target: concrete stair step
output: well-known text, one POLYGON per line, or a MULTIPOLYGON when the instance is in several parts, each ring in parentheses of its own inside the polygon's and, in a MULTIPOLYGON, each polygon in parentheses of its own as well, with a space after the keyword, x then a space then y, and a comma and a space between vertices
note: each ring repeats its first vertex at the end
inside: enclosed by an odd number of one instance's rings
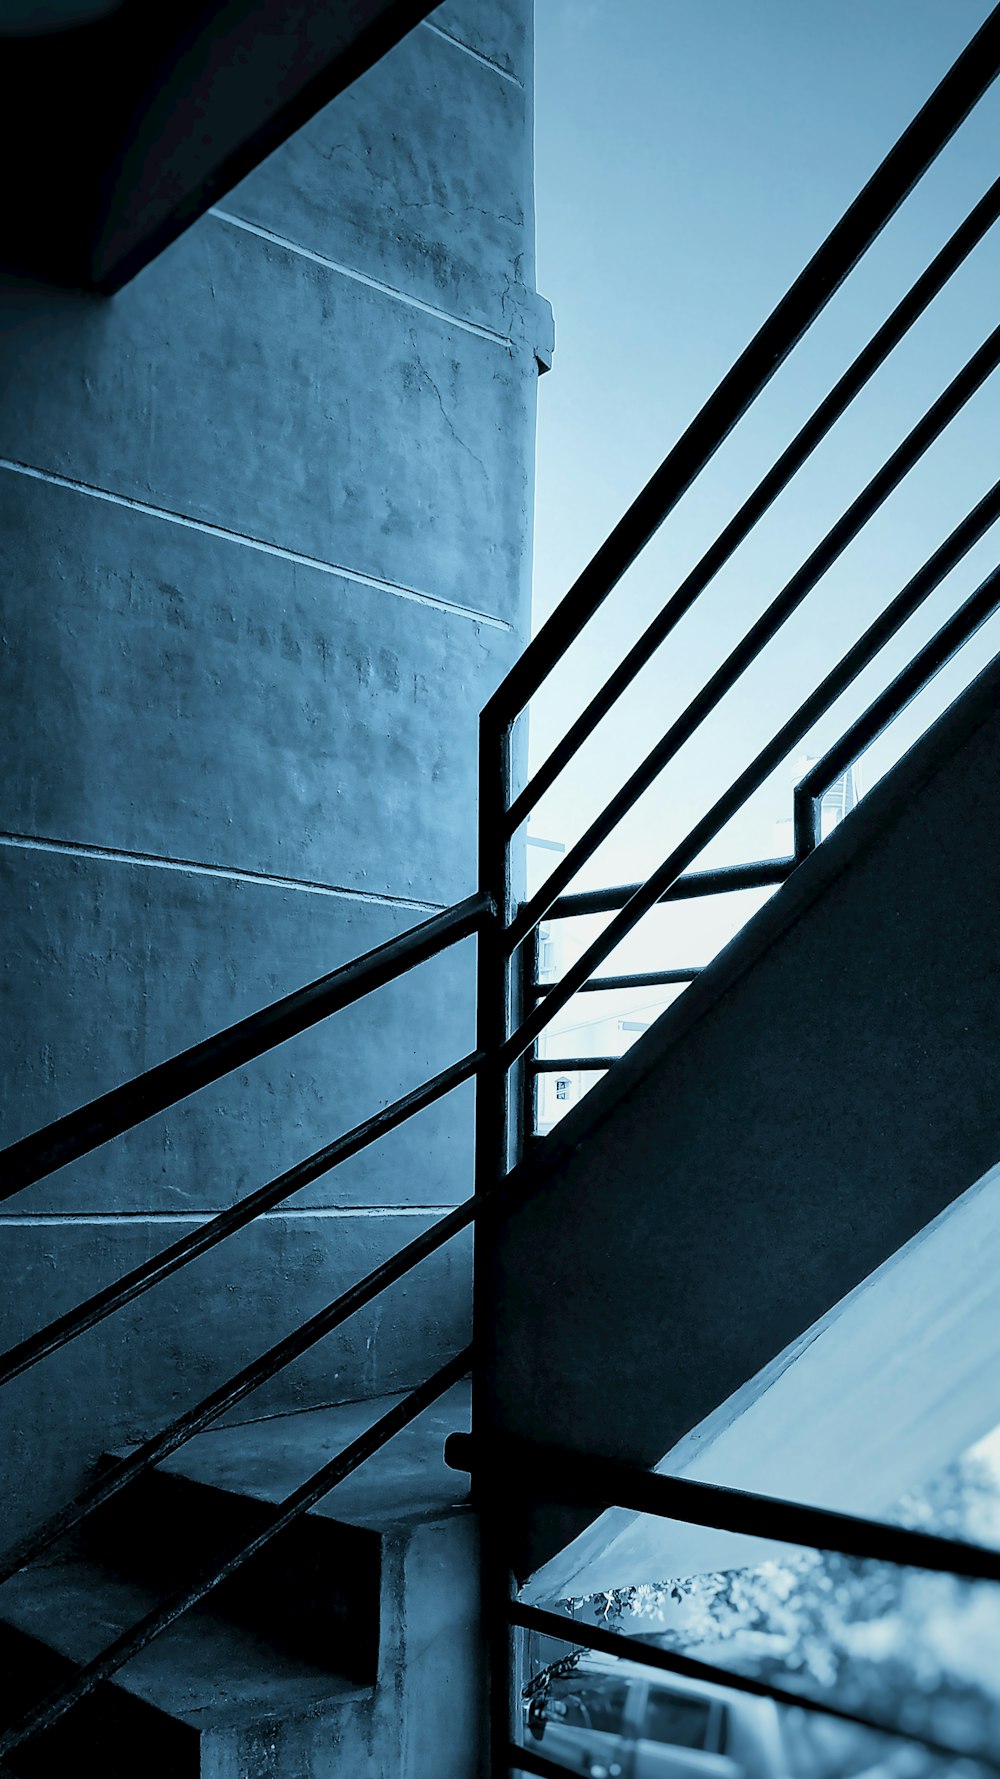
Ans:
MULTIPOLYGON (((148 1779, 316 1779, 323 1774, 365 1772, 364 1751, 370 1740, 374 1690, 291 1657, 260 1636, 200 1608, 179 1621, 49 1730, 9 1759, 9 1769, 24 1779, 42 1779, 79 1768, 85 1752, 103 1779, 132 1779, 138 1769, 148 1779)), ((157 1592, 120 1578, 95 1563, 75 1562, 30 1570, 12 1578, 0 1592, 0 1658, 6 1678, 4 1720, 8 1725, 157 1604, 157 1592)))
MULTIPOLYGON (((469 1387, 462 1384, 442 1398, 215 1593, 213 1611, 262 1634, 288 1652, 369 1685, 377 1680, 383 1611, 399 1607, 384 1591, 401 1581, 410 1542, 468 1512, 468 1481, 446 1467, 442 1451, 448 1433, 469 1426, 469 1387)), ((95 1520, 86 1553, 126 1577, 165 1591, 268 1523, 276 1505, 401 1398, 392 1395, 207 1431, 109 1504, 95 1520)))
MULTIPOLYGON (((466 1779, 479 1769, 484 1720, 477 1519, 469 1506, 466 1481, 443 1464, 444 1438, 469 1424, 469 1391, 460 1386, 436 1404, 235 1577, 10 1762, 17 1779, 43 1779, 78 1767, 82 1749, 108 1779, 260 1779, 466 1779)), ((18 1575, 0 1590, 0 1659, 8 1676, 8 1722, 20 1715, 214 1558, 266 1522, 278 1502, 400 1399, 391 1396, 206 1432, 106 1508, 70 1559, 18 1575)))

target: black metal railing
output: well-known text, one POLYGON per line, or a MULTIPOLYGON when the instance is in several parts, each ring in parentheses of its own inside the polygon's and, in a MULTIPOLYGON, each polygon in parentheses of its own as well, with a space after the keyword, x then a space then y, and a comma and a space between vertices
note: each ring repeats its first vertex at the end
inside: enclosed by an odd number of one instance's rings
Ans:
MULTIPOLYGON (((796 799, 792 856, 706 871, 692 868, 713 839, 1000 517, 998 480, 645 882, 576 893, 569 888, 580 871, 1000 363, 1000 326, 993 330, 558 865, 542 889, 518 903, 511 841, 544 794, 1000 216, 1000 180, 994 182, 835 385, 523 789, 515 790, 512 766, 515 727, 524 709, 1000 72, 1000 6, 997 7, 661 465, 483 711, 480 731, 479 893, 390 942, 14 1144, 0 1155, 0 1202, 474 934, 478 937, 476 1048, 419 1086, 0 1356, 0 1384, 22 1373, 465 1081, 476 1080, 476 1177, 474 1195, 141 1445, 25 1538, 0 1570, 0 1582, 48 1551, 107 1502, 365 1306, 461 1230, 475 1224, 477 1249, 491 1237, 478 1213, 501 1192, 529 1191, 541 1165, 537 1155, 510 1177, 532 1127, 533 1076, 566 1064, 532 1052, 539 1036, 575 994, 684 984, 698 967, 597 973, 618 945, 657 904, 782 884, 820 839, 816 800, 1000 603, 1000 569, 987 576, 962 607, 802 781, 796 799), (542 918, 613 917, 554 984, 538 982, 532 947, 542 918)), ((475 1469, 476 1495, 484 1519, 484 1584, 494 1706, 491 1713, 491 1772, 561 1770, 511 1742, 511 1639, 514 1625, 541 1627, 545 1615, 513 1603, 506 1545, 509 1469, 499 1463, 489 1421, 490 1332, 483 1292, 475 1291, 472 1343, 277 1508, 259 1536, 237 1547, 106 1649, 0 1739, 0 1762, 80 1700, 202 1598, 472 1367, 473 1446, 494 1456, 475 1469)), ((529 1491, 698 1519, 699 1501, 724 1518, 700 1522, 807 1540, 877 1537, 867 1523, 535 1449, 521 1454, 529 1491)), ((877 1527, 878 1555, 1000 1579, 1000 1561, 960 1545, 877 1527)), ((600 1649, 611 1634, 562 1622, 558 1633, 600 1649)), ((643 1661, 692 1672, 683 1660, 642 1646, 643 1661)))
MULTIPOLYGON (((58 1120, 0 1152, 0 1197, 8 1199, 41 1179, 356 1002, 453 946, 485 930, 497 915, 490 896, 480 892, 58 1120)), ((101 1507, 323 1339, 470 1224, 479 1205, 469 1198, 152 1437, 100 1472, 84 1490, 24 1538, 0 1564, 0 1584, 52 1549, 101 1507)), ((21 1374, 263 1214, 476 1075, 485 1059, 474 1050, 453 1064, 0 1356, 0 1385, 21 1374)), ((0 1762, 54 1723, 190 1608, 199 1603, 470 1370, 471 1349, 452 1358, 279 1505, 262 1531, 238 1545, 134 1625, 0 1736, 0 1762)))
MULTIPOLYGON (((624 1461, 575 1452, 508 1437, 483 1445, 474 1435, 454 1434, 446 1442, 446 1460, 458 1470, 501 1478, 510 1514, 543 1500, 597 1509, 620 1508, 681 1524, 694 1525, 804 1549, 984 1582, 1000 1583, 1000 1552, 954 1539, 782 1499, 650 1471, 624 1461)), ((896 1736, 948 1758, 969 1758, 970 1751, 805 1692, 657 1646, 602 1626, 584 1624, 564 1614, 509 1598, 505 1616, 509 1630, 533 1631, 562 1642, 632 1660, 676 1676, 727 1688, 885 1735, 896 1736)), ((563 1774, 567 1769, 508 1737, 504 1759, 511 1772, 563 1774)), ((974 1757, 981 1767, 1000 1773, 994 1752, 975 1750, 974 1757)))
MULTIPOLYGON (((573 893, 571 883, 766 648, 1000 365, 1000 327, 992 330, 819 542, 576 842, 556 861, 543 886, 519 904, 515 891, 511 844, 527 818, 648 663, 1000 215, 1000 181, 994 181, 828 394, 525 785, 514 787, 512 765, 516 726, 533 698, 988 89, 1000 70, 1000 10, 997 6, 684 433, 486 706, 480 732, 480 884, 492 897, 501 916, 479 951, 477 1045, 486 1059, 478 1084, 477 1177, 483 1187, 502 1179, 533 1129, 536 1076, 559 1067, 598 1069, 615 1058, 538 1058, 536 1041, 576 994, 674 982, 672 970, 598 973, 617 948, 657 904, 703 893, 780 884, 813 850, 820 832, 816 799, 986 617, 1000 606, 1000 567, 985 577, 967 603, 810 773, 796 797, 793 856, 704 873, 693 869, 707 848, 1000 518, 1000 479, 994 483, 694 826, 641 884, 573 893), (539 922, 601 912, 612 917, 557 981, 540 982, 537 962, 539 922)), ((506 1772, 511 1760, 511 1578, 503 1550, 509 1508, 505 1479, 482 1465, 476 1479, 484 1532, 492 1688, 491 1772, 506 1772)), ((488 1443, 490 1346, 486 1301, 477 1299, 474 1321, 473 1429, 488 1443)), ((476 1246, 490 1238, 480 1227, 476 1246)))

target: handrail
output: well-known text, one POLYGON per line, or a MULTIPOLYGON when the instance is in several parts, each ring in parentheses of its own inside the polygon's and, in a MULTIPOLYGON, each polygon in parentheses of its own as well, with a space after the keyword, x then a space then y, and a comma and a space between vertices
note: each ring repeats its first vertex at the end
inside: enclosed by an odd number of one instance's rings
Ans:
POLYGON ((191 1584, 180 1589, 128 1629, 78 1671, 75 1677, 52 1692, 0 1737, 0 1761, 33 1736, 51 1727, 73 1706, 136 1655, 179 1618, 269 1544, 465 1375, 471 1362, 471 1348, 465 1348, 412 1391, 281 1502, 267 1525, 251 1538, 236 1545, 227 1556, 191 1584))
POLYGON ((0 1387, 127 1304, 344 1161, 358 1153, 475 1075, 483 1060, 481 1053, 473 1052, 275 1178, 120 1278, 0 1355, 0 1387))
POLYGON ((730 521, 611 674, 513 802, 507 815, 507 832, 513 833, 572 759, 605 716, 743 542, 899 342, 1000 216, 1000 179, 996 180, 917 280, 730 521))
MULTIPOLYGON (((804 1711, 915 1744, 947 1759, 971 1759, 990 1773, 1000 1773, 1000 1765, 988 1755, 957 1748, 906 1728, 839 1707, 801 1692, 647 1643, 636 1638, 595 1625, 586 1625, 547 1610, 514 1601, 510 1608, 510 1624, 635 1662, 675 1676, 719 1686, 751 1696, 769 1699, 779 1706, 804 1711)), ((510 1742, 507 1752, 511 1770, 539 1774, 541 1779, 558 1779, 570 1770, 539 1757, 534 1750, 510 1742)))
POLYGON ((855 762, 902 711, 935 677, 957 652, 1000 606, 1000 590, 994 577, 989 577, 958 609, 799 782, 793 795, 793 821, 796 858, 803 858, 819 844, 821 837, 821 799, 835 780, 855 762))
MULTIPOLYGON (((529 1012, 506 1041, 502 1054, 508 1066, 524 1052, 558 1009, 566 1004, 635 925, 661 898, 664 890, 693 861, 832 704, 1000 514, 1000 484, 999 480, 910 581, 765 747, 612 920, 538 1006, 529 1012)), ((1000 577, 999 566, 982 582, 983 587, 1000 577)))
POLYGON ((0 1151, 0 1201, 6 1200, 55 1170, 79 1158, 286 1041, 478 930, 497 913, 491 896, 480 891, 461 902, 146 1071, 0 1151))
POLYGON ((994 7, 976 34, 677 442, 571 589, 519 658, 483 711, 483 723, 489 731, 507 727, 519 713, 768 382, 1000 72, 1000 5, 994 7))
POLYGON ((446 1440, 445 1457, 450 1467, 476 1475, 484 1466, 501 1466, 507 1490, 603 1509, 617 1507, 671 1521, 903 1567, 912 1567, 977 1581, 1000 1582, 1000 1551, 881 1521, 682 1476, 660 1473, 624 1459, 575 1451, 510 1435, 484 1442, 467 1433, 454 1433, 446 1440))
POLYGON ((318 1343, 473 1221, 483 1202, 483 1194, 467 1200, 416 1237, 207 1396, 96 1477, 76 1498, 54 1513, 0 1561, 0 1585, 73 1530, 110 1499, 187 1442, 318 1343))
POLYGON ((990 334, 804 562, 669 729, 569 851, 560 857, 540 890, 522 906, 508 932, 508 944, 513 951, 551 907, 560 894, 687 741, 743 675, 819 581, 967 401, 1000 364, 1000 324, 990 334))

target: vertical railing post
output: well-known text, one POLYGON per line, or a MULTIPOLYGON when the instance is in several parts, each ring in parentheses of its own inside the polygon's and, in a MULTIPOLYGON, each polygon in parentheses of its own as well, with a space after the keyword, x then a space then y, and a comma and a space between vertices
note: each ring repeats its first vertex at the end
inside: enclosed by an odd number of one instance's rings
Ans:
POLYGON ((797 863, 801 863, 820 844, 822 837, 821 814, 822 798, 812 795, 804 782, 795 786, 793 797, 793 855, 797 863))
MULTIPOLYGON (((538 1076, 532 1065, 537 1049, 537 1040, 517 1061, 512 1070, 516 1091, 515 1126, 513 1139, 516 1159, 523 1157, 531 1146, 536 1136, 538 1076)), ((536 1004, 535 988, 539 980, 540 966, 540 929, 536 926, 523 942, 518 952, 516 977, 517 1003, 513 1011, 514 1029, 536 1004)))
MULTIPOLYGON (((498 1059, 511 1029, 513 967, 505 932, 515 914, 511 862, 505 819, 512 793, 512 724, 486 714, 481 722, 479 766, 479 885, 492 896, 498 914, 482 930, 478 945, 477 1046, 485 1058, 476 1081, 475 1192, 482 1195, 507 1173, 511 1162, 511 1098, 508 1072, 498 1059)), ((473 1494, 480 1525, 483 1630, 486 1648, 488 1779, 504 1779, 508 1771, 507 1751, 513 1726, 513 1635, 508 1618, 513 1582, 509 1558, 510 1529, 501 1483, 488 1460, 473 1473, 473 1494)), ((493 1444, 490 1278, 491 1218, 480 1215, 476 1218, 474 1244, 472 1428, 477 1451, 488 1454, 493 1444)))

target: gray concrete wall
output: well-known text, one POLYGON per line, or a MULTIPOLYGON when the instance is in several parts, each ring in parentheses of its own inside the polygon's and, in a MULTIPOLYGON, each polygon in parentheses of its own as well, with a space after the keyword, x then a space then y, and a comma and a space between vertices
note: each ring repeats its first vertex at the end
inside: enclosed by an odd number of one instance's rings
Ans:
MULTIPOLYGON (((477 711, 519 651, 527 628, 536 357, 548 351, 546 308, 533 293, 530 0, 450 0, 111 301, 6 284, 0 338, 0 519, 4 652, 0 666, 0 875, 7 940, 2 958, 2 1141, 9 1141, 469 892, 474 882, 477 711)), ((0 1320, 3 1347, 463 1053, 472 1040, 469 943, 412 978, 7 1204, 0 1221, 8 1280, 0 1320)), ((66 1496, 102 1443, 145 1432, 241 1363, 471 1189, 470 1096, 464 1092, 326 1180, 12 1389, 0 1409, 21 1431, 5 1441, 6 1532, 66 1496)), ((400 1387, 456 1347, 467 1328, 467 1251, 444 1258, 245 1410, 247 1414, 400 1387)))
MULTIPOLYGON (((1000 665, 994 664, 851 815, 540 1149, 532 1195, 496 1219, 491 1277, 493 1413, 500 1429, 570 1448, 655 1463, 996 1163, 1000 1153, 1000 967, 997 956, 1000 801, 1000 665)), ((517 1556, 529 1574, 580 1529, 580 1516, 557 1511, 536 1516, 517 1556)), ((771 1492, 782 1493, 780 1463, 768 1473, 771 1492)), ((885 1365, 888 1352, 872 1350, 871 1367, 885 1365)))

